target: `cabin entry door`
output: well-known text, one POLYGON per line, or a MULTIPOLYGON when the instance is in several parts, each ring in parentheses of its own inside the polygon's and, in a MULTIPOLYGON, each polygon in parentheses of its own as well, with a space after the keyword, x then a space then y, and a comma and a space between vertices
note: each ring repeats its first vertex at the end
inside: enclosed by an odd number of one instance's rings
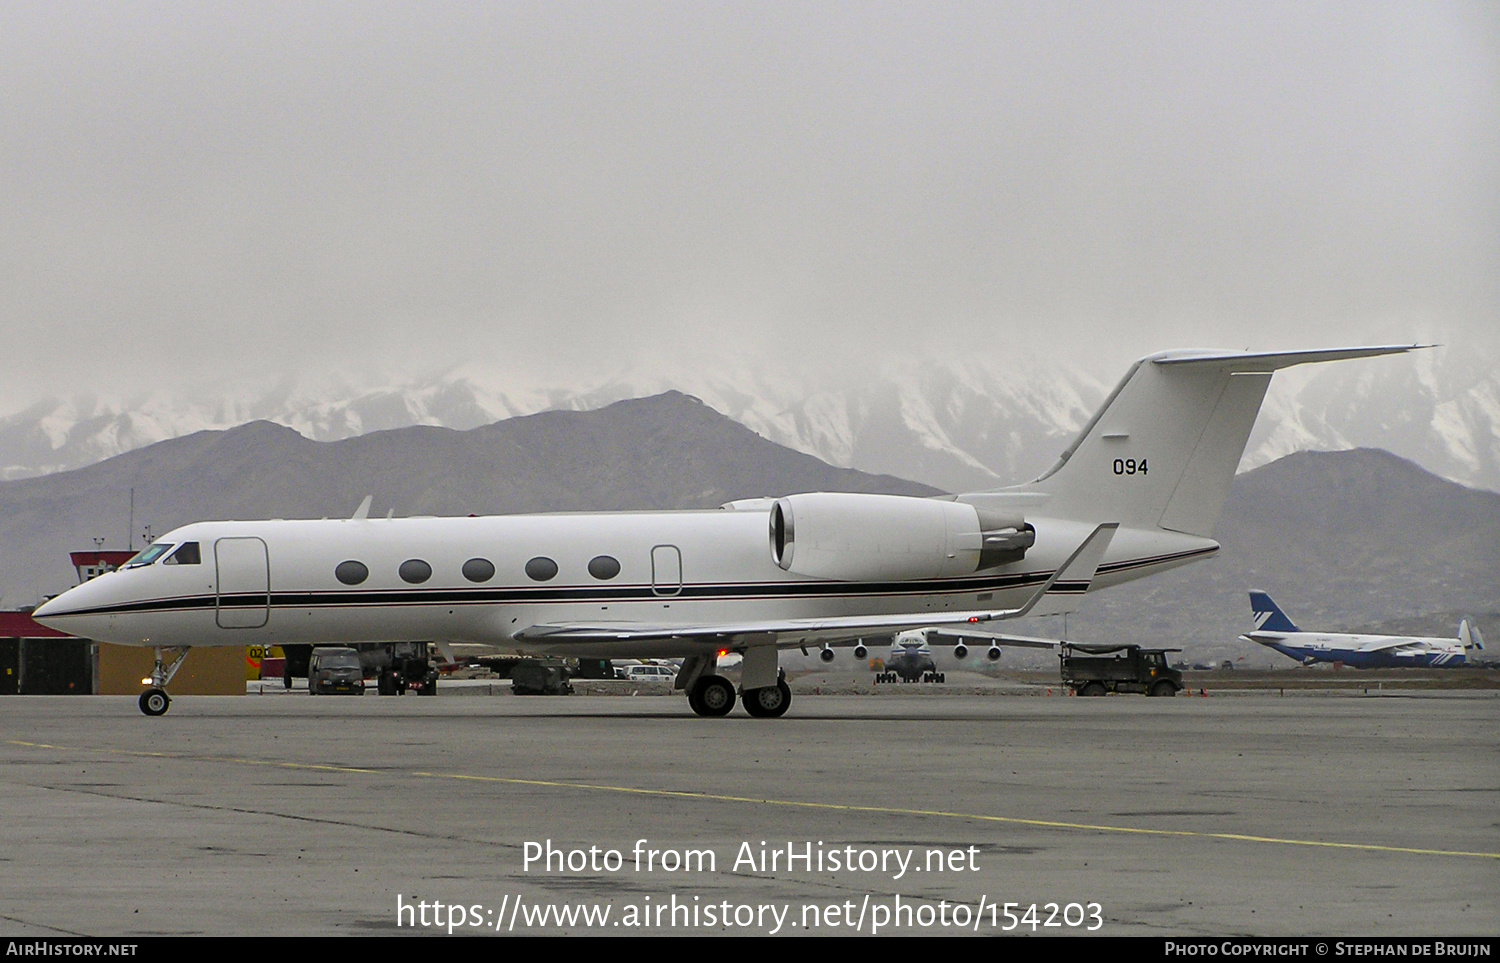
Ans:
POLYGON ((675 545, 658 545, 652 548, 652 580, 653 592, 659 596, 676 596, 681 592, 683 580, 681 552, 675 545))
POLYGON ((218 538, 214 546, 217 577, 216 617, 218 626, 226 629, 263 627, 268 623, 269 603, 269 566, 267 546, 262 539, 253 537, 218 538))

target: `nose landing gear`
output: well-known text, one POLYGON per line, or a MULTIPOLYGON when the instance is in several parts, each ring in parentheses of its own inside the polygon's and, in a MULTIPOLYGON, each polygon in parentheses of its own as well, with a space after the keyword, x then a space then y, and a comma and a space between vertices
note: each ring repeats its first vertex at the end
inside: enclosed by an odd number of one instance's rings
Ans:
POLYGON ((170 707, 171 699, 165 689, 180 667, 186 657, 190 647, 180 647, 177 658, 167 667, 163 667, 163 649, 159 647, 155 648, 155 661, 151 676, 151 686, 140 697, 138 703, 140 709, 145 715, 154 717, 164 715, 170 707))

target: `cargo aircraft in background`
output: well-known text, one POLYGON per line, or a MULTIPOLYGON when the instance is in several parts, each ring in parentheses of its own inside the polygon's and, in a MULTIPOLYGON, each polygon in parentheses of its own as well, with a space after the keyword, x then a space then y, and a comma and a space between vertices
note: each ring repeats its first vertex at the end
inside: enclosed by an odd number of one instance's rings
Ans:
MULTIPOLYGON (((883 661, 875 682, 894 682, 898 678, 906 682, 926 681, 945 682, 945 674, 937 668, 931 648, 932 644, 951 645, 954 658, 961 661, 968 657, 970 645, 986 645, 986 659, 994 663, 1002 658, 1002 646, 1011 646, 1057 650, 1064 640, 1033 637, 994 632, 966 626, 961 628, 926 627, 898 632, 892 640, 889 654, 883 661)), ((853 655, 857 661, 863 661, 869 652, 864 639, 855 643, 853 655)), ((835 652, 825 645, 819 656, 825 662, 833 662, 835 652)))
POLYGON ((751 716, 781 716, 792 700, 779 665, 779 649, 812 645, 856 645, 861 638, 932 626, 972 632, 1006 619, 1072 611, 1087 592, 1170 569, 1217 553, 1212 535, 1273 371, 1301 363, 1363 358, 1407 352, 1413 345, 1282 352, 1168 351, 1137 361, 1052 468, 1032 483, 999 490, 933 498, 818 492, 732 502, 717 510, 370 519, 368 498, 350 519, 198 522, 170 530, 123 568, 75 587, 35 610, 36 621, 78 637, 156 649, 155 669, 139 704, 147 715, 161 715, 171 703, 165 688, 190 647, 400 641, 481 643, 518 652, 594 658, 682 658, 676 683, 700 716, 725 716, 736 702, 736 688, 715 670, 721 652, 743 654, 739 699, 751 716))
POLYGON ((1483 640, 1478 628, 1467 619, 1460 620, 1456 639, 1307 632, 1298 628, 1264 591, 1250 591, 1250 598, 1257 629, 1240 637, 1273 649, 1306 665, 1318 663, 1339 663, 1358 668, 1462 666, 1468 664, 1471 653, 1484 650, 1483 640))

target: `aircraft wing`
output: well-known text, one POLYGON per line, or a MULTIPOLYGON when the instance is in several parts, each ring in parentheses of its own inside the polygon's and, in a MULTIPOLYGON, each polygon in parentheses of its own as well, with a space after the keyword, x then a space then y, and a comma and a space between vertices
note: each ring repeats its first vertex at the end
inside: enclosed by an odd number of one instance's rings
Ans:
POLYGON ((971 630, 965 628, 939 628, 928 634, 929 641, 944 644, 963 642, 970 643, 977 641, 1006 646, 1051 649, 1056 649, 1061 645, 1063 640, 1034 637, 978 630, 971 630))
POLYGON ((1372 652, 1383 651, 1417 645, 1425 640, 1408 637, 1386 637, 1374 639, 1361 643, 1358 647, 1359 652, 1372 652))
POLYGON ((696 640, 715 645, 773 640, 785 648, 807 643, 851 643, 867 635, 889 633, 942 624, 978 624, 999 619, 1014 618, 1020 610, 991 610, 948 613, 915 613, 886 616, 865 616, 701 624, 652 624, 635 622, 597 623, 542 623, 531 626, 516 634, 517 641, 537 643, 637 641, 668 639, 696 640))
POLYGON ((885 615, 751 621, 736 623, 683 624, 628 622, 576 622, 535 624, 515 633, 515 641, 541 644, 640 641, 671 639, 701 641, 706 645, 774 643, 784 648, 809 643, 850 643, 866 635, 935 626, 979 625, 987 622, 1026 616, 1041 603, 1057 595, 1072 595, 1088 588, 1119 523, 1106 523, 1098 526, 1022 607, 1016 609, 910 613, 885 615))

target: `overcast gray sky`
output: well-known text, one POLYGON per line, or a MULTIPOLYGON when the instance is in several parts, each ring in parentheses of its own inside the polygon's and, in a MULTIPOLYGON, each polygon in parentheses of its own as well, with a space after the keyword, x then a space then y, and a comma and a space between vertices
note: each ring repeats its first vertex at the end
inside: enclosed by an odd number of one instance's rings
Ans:
POLYGON ((1296 347, 1420 338, 1493 347, 1500 338, 1500 7, 1493 3, 575 3, 11 3, 0 4, 0 325, 8 348, 0 400, 8 410, 43 395, 143 381, 333 371, 395 375, 483 358, 558 371, 633 361, 700 364, 725 343, 766 345, 766 354, 845 369, 922 344, 1047 364, 1047 353, 1093 359, 1111 377, 1126 360, 1167 346, 1296 347))

